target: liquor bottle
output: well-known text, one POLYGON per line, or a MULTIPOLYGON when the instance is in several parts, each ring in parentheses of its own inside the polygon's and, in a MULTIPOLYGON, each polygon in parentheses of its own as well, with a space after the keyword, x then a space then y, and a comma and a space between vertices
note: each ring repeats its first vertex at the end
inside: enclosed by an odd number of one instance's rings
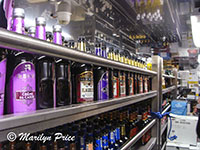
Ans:
POLYGON ((120 83, 120 96, 122 97, 126 96, 126 82, 125 78, 126 78, 125 76, 125 72, 124 71, 120 71, 120 79, 119 77, 120 83))
POLYGON ((34 26, 32 26, 28 28, 28 35, 32 37, 35 37, 35 32, 36 30, 34 26))
POLYGON ((103 122, 102 127, 102 131, 101 131, 103 136, 102 137, 102 150, 108 150, 109 146, 109 133, 108 135, 109 131, 108 129, 107 129, 105 124, 103 122))
POLYGON ((120 84, 119 71, 117 70, 113 70, 112 82, 113 88, 113 98, 119 98, 120 96, 120 84))
POLYGON ((129 72, 127 72, 125 73, 126 77, 126 93, 127 97, 129 95, 134 95, 134 82, 133 73, 129 72))
MULTIPOLYGON (((52 108, 54 105, 54 83, 53 68, 54 62, 53 58, 48 57, 44 56, 40 56, 37 60, 36 65, 37 74, 36 78, 37 82, 36 81, 37 91, 37 109, 39 109, 52 108)), ((52 34, 46 34, 46 28, 45 30, 46 23, 45 18, 41 17, 37 17, 39 18, 36 18, 36 32, 35 37, 42 40, 52 41, 52 34)))
POLYGON ((134 107, 132 107, 132 109, 130 113, 129 120, 129 139, 130 139, 136 135, 137 133, 136 119, 136 115, 134 107))
POLYGON ((120 54, 120 61, 121 63, 125 63, 125 56, 123 51, 121 51, 120 54))
POLYGON ((139 84, 138 88, 139 86, 139 93, 143 93, 143 75, 140 74, 138 77, 139 84))
MULTIPOLYGON (((36 98, 35 93, 36 95, 35 78, 36 76, 35 71, 35 67, 33 63, 33 56, 30 54, 22 52, 18 52, 14 54, 15 56, 14 65, 10 79, 9 84, 9 103, 8 107, 9 112, 13 113, 17 113, 33 111, 36 110, 36 98)), ((15 8, 13 12, 13 20, 12 31, 22 34, 24 34, 24 16, 25 18, 24 10, 20 8, 15 8)))
POLYGON ((94 145, 93 142, 93 138, 92 127, 89 127, 88 125, 87 129, 86 140, 86 147, 85 145, 86 149, 87 150, 93 150, 94 145))
MULTIPOLYGON (((73 103, 79 103, 92 102, 94 99, 94 83, 93 66, 92 66, 88 64, 73 63, 72 66, 72 82, 73 90, 72 88, 73 96, 73 103)), ((80 39, 79 37, 78 50, 85 52, 86 52, 85 42, 86 42, 84 37, 81 37, 80 39)))
POLYGON ((114 60, 114 51, 113 47, 110 47, 108 53, 108 59, 113 60, 114 60))
POLYGON ((95 67, 94 70, 94 89, 95 93, 94 93, 95 95, 94 96, 95 100, 99 101, 100 100, 105 100, 109 99, 109 87, 108 76, 108 72, 107 68, 103 67, 95 67))
POLYGON ((74 141, 70 141, 69 144, 69 150, 76 150, 77 148, 77 138, 78 132, 77 134, 78 128, 79 127, 75 124, 73 124, 72 128, 71 131, 72 129, 71 133, 74 137, 75 135, 75 140, 74 141))
POLYGON ((85 130, 84 128, 80 128, 80 131, 78 133, 78 139, 77 148, 80 150, 85 150, 86 148, 86 143, 85 130))
POLYGON ((126 135, 126 124, 124 118, 123 120, 124 114, 123 116, 123 111, 121 111, 120 114, 120 139, 122 142, 120 143, 125 143, 128 139, 126 135))
POLYGON ((149 91, 148 88, 148 76, 143 76, 143 89, 144 93, 147 93, 149 91))
POLYGON ((113 118, 112 113, 110 113, 110 119, 108 124, 109 132, 109 150, 114 150, 115 148, 115 141, 116 143, 115 138, 115 129, 113 125, 113 120, 112 116, 113 118))
POLYGON ((101 55, 103 58, 107 58, 106 46, 103 42, 102 47, 102 54, 101 55))
POLYGON ((114 59, 115 61, 119 61, 120 56, 119 51, 117 48, 114 52, 114 59))
POLYGON ((138 78, 136 73, 135 72, 133 76, 134 78, 134 94, 138 94, 138 78))
POLYGON ((102 132, 101 134, 100 130, 97 122, 94 123, 97 123, 95 126, 94 124, 94 144, 95 142, 94 149, 97 150, 102 150, 102 132))
POLYGON ((77 48, 79 51, 86 52, 86 40, 84 36, 80 36, 78 40, 78 47, 77 48))
POLYGON ((95 46, 95 52, 96 56, 102 56, 102 52, 101 48, 100 43, 96 43, 95 46))
POLYGON ((0 49, 0 116, 4 114, 4 98, 5 94, 6 78, 6 67, 7 63, 6 52, 4 49, 0 49))
MULTIPOLYGON (((67 60, 59 59, 56 62, 56 96, 56 107, 68 105, 70 104, 70 77, 69 79, 70 66, 69 62, 67 60)), ((57 25, 53 26, 53 32, 54 36, 53 40, 55 44, 63 45, 62 44, 62 34, 61 36, 62 29, 60 25, 57 25)))

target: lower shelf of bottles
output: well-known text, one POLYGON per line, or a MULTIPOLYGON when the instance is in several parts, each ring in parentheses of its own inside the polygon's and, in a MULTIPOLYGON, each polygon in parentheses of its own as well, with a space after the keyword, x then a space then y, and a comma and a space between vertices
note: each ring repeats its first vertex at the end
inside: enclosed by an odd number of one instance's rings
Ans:
POLYGON ((7 134, 10 132, 14 132, 17 134, 24 132, 32 133, 47 129, 47 128, 51 128, 78 120, 92 116, 115 109, 133 104, 151 98, 155 97, 158 93, 155 91, 151 91, 151 92, 124 97, 119 98, 106 101, 89 103, 87 104, 80 104, 72 105, 64 107, 41 110, 40 110, 26 114, 8 115, 3 116, 0 118, 0 122, 1 126, 0 127, 0 142, 3 141, 7 140, 7 134))
POLYGON ((146 126, 135 136, 130 140, 125 143, 120 149, 121 150, 126 150, 132 147, 145 133, 155 125, 156 121, 156 119, 153 120, 146 126))
POLYGON ((137 149, 140 150, 153 150, 154 147, 156 143, 156 138, 151 138, 147 144, 143 146, 141 146, 137 149))

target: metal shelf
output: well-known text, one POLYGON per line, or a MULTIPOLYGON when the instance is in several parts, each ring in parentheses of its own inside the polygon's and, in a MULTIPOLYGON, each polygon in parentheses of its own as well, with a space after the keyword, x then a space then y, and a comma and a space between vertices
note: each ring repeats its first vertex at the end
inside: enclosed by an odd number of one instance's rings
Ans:
POLYGON ((168 122, 165 123, 165 124, 161 126, 161 136, 163 134, 166 129, 168 125, 168 122))
POLYGON ((123 145, 120 149, 121 150, 125 150, 129 148, 135 144, 145 133, 155 125, 156 121, 156 119, 153 120, 145 127, 134 137, 129 141, 123 145))
POLYGON ((156 138, 151 138, 148 143, 143 146, 139 147, 138 150, 153 150, 154 145, 155 147, 156 142, 156 138))
POLYGON ((176 78, 179 80, 181 80, 181 78, 179 77, 176 78))
POLYGON ((169 105, 162 111, 162 115, 163 114, 168 111, 171 107, 171 105, 169 105))
POLYGON ((180 83, 178 86, 177 84, 177 88, 180 88, 181 87, 180 83))
POLYGON ((162 150, 164 150, 166 146, 167 143, 166 140, 161 149, 162 150))
POLYGON ((168 78, 176 79, 175 78, 175 76, 163 74, 163 77, 168 78))
POLYGON ((127 71, 136 72, 149 75, 157 75, 157 72, 146 70, 132 66, 118 62, 107 59, 90 54, 64 47, 64 46, 59 45, 55 44, 42 40, 41 40, 24 35, 9 31, 4 29, 0 29, 0 45, 1 47, 15 50, 19 50, 35 54, 39 54, 46 55, 54 57, 58 57, 64 59, 70 60, 82 63, 94 64, 95 65, 113 68, 127 71))
POLYGON ((85 104, 80 104, 72 105, 64 107, 39 110, 38 111, 24 114, 11 115, 7 115, 0 117, 0 142, 6 140, 7 133, 11 132, 11 131, 16 133, 17 134, 21 133, 22 132, 32 133, 59 126, 68 123, 85 118, 99 114, 105 112, 119 108, 129 105, 157 96, 157 91, 151 91, 151 92, 124 97, 105 101, 100 102, 96 102, 85 104))
POLYGON ((164 94, 170 92, 175 89, 176 89, 176 86, 172 86, 170 87, 162 90, 163 95, 164 94))

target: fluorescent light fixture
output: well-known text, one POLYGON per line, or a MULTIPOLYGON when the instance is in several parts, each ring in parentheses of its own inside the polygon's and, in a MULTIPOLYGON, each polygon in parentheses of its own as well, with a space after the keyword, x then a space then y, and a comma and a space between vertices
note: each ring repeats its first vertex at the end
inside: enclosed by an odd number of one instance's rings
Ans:
POLYGON ((200 15, 195 15, 197 16, 192 16, 190 17, 191 19, 192 33, 194 45, 199 48, 200 48, 200 15))

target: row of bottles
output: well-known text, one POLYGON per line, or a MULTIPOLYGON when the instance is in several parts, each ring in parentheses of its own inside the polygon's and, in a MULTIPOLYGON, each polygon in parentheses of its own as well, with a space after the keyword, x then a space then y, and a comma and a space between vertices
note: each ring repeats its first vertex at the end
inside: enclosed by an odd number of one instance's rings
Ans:
MULTIPOLYGON (((106 68, 105 67, 95 66, 88 64, 84 64, 67 60, 41 55, 33 55, 19 51, 2 49, 0 57, 1 63, 0 62, 1 67, 0 78, 1 82, 0 91, 0 115, 4 113, 16 113, 33 111, 37 109, 42 109, 63 106, 71 104, 82 103, 109 99, 147 92, 151 90, 152 84, 151 77, 143 74, 127 72, 119 70, 106 68), (4 112, 2 108, 6 108, 4 112)), ((46 23, 45 18, 39 16, 36 20, 36 27, 30 27, 28 35, 40 39, 55 43, 55 44, 64 45, 65 41, 61 34, 62 30, 61 25, 53 25, 53 34, 50 32, 46 32, 46 23)), ((13 18, 12 31, 22 34, 25 34, 24 25, 24 20, 25 14, 23 9, 19 8, 15 8, 13 12, 13 18)), ((78 44, 78 50, 86 52, 85 37, 80 37, 78 44)), ((73 43, 69 44, 73 47, 73 43)))
MULTIPOLYGON (((137 103, 133 105, 115 110, 110 112, 108 112, 95 116, 67 124, 54 128, 39 132, 29 136, 29 137, 34 136, 39 136, 43 134, 47 136, 51 136, 52 140, 44 142, 40 141, 41 142, 20 141, 20 136, 17 141, 8 143, 2 143, 2 150, 6 150, 10 148, 10 150, 36 150, 34 149, 43 150, 118 150, 126 142, 133 137, 148 124, 151 120, 149 116, 151 109, 151 100, 146 101, 141 103, 137 103), (70 141, 59 138, 56 136, 56 133, 62 133, 63 137, 67 135, 73 137, 73 140, 70 141)), ((141 144, 146 144, 151 137, 151 131, 149 130, 141 139, 141 144)))

